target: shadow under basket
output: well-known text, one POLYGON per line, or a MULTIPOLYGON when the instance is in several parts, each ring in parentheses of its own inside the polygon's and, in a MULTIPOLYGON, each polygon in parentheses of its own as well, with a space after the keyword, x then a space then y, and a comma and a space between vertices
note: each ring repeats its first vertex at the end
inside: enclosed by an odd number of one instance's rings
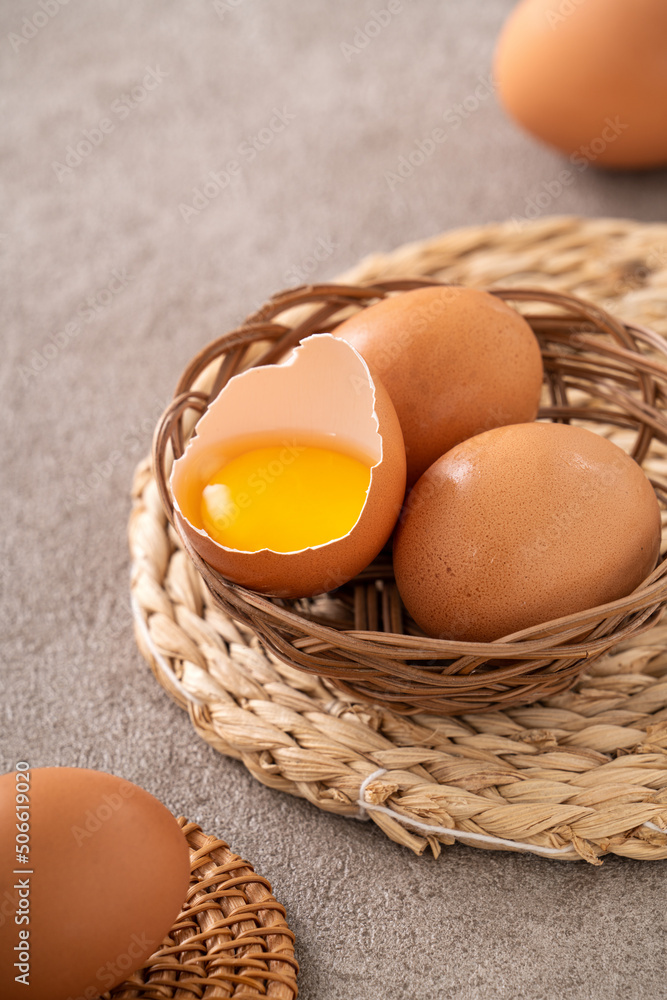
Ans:
MULTIPOLYGON (((501 710, 547 698, 570 688, 588 664, 617 643, 648 629, 657 622, 667 598, 667 558, 662 558, 653 573, 628 597, 524 630, 507 638, 486 644, 426 638, 402 606, 387 549, 355 579, 324 597, 291 601, 265 597, 226 580, 197 555, 175 523, 169 478, 172 462, 181 455, 198 419, 232 376, 253 366, 277 362, 306 336, 332 330, 346 318, 387 296, 442 283, 423 279, 385 281, 370 285, 314 285, 279 293, 236 330, 206 346, 188 365, 156 429, 153 446, 154 473, 164 509, 181 542, 221 609, 253 629, 267 648, 286 663, 332 682, 347 695, 359 696, 402 714, 456 715, 501 710)), ((576 297, 531 289, 493 289, 488 291, 519 309, 537 336, 543 356, 546 383, 538 419, 577 424, 607 436, 631 454, 647 473, 663 510, 667 505, 667 416, 667 342, 651 330, 619 322, 603 310, 576 297)))

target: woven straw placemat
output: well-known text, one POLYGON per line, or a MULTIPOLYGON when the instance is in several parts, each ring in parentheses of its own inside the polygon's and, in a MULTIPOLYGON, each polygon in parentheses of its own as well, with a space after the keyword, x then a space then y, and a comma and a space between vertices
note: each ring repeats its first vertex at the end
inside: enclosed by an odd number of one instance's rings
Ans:
POLYGON ((255 872, 251 865, 232 852, 226 842, 203 833, 199 826, 180 817, 178 821, 189 843, 191 864, 190 886, 182 912, 162 945, 147 961, 144 967, 103 997, 115 1000, 171 1000, 177 998, 214 998, 267 996, 283 1000, 295 1000, 298 993, 296 982, 298 966, 294 956, 294 935, 286 923, 284 908, 272 896, 270 883, 255 872))
MULTIPOLYGON (((530 851, 562 860, 584 859, 596 865, 607 852, 646 861, 667 857, 667 626, 660 625, 591 665, 573 690, 534 705, 495 713, 448 718, 419 715, 408 718, 345 696, 329 683, 285 665, 263 650, 253 633, 224 615, 215 605, 166 520, 147 459, 136 470, 129 533, 132 562, 131 586, 137 642, 159 681, 188 714, 197 733, 220 752, 238 759, 265 785, 306 798, 325 811, 374 821, 390 838, 420 853, 429 845, 434 854, 456 840, 485 849, 530 851)), ((348 282, 423 276, 475 286, 530 286, 577 294, 601 305, 625 321, 647 325, 667 337, 667 224, 646 225, 622 220, 557 217, 519 226, 512 222, 460 230, 368 258, 339 279, 348 282)), ((654 458, 666 473, 667 460, 654 458)))

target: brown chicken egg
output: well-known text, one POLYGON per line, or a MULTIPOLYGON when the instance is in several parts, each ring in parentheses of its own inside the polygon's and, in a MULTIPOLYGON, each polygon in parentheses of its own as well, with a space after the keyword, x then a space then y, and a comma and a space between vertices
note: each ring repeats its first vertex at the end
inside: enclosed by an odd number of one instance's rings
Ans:
POLYGON ((183 455, 174 464, 171 483, 178 526, 201 557, 228 580, 265 594, 280 597, 305 597, 331 590, 352 578, 375 558, 392 533, 404 498, 406 477, 404 445, 398 418, 386 390, 354 348, 327 333, 307 337, 282 363, 252 368, 232 378, 200 419, 183 455))
POLYGON ((662 0, 523 0, 512 12, 499 38, 495 59, 495 72, 500 100, 510 114, 532 134, 567 154, 576 170, 582 170, 592 164, 615 168, 644 168, 667 164, 667 4, 662 0))
POLYGON ((152 795, 124 779, 92 770, 66 767, 31 769, 17 765, 17 771, 0 776, 0 996, 5 1000, 62 1000, 95 997, 128 978, 162 942, 182 908, 189 884, 189 849, 183 833, 171 813, 152 795))
POLYGON ((408 611, 428 635, 446 639, 487 643, 523 629, 615 600, 632 592, 655 568, 660 546, 660 510, 652 487, 639 465, 612 442, 588 430, 568 425, 538 422, 496 428, 463 442, 435 462, 414 486, 394 538, 394 569, 399 592, 408 611))
POLYGON ((538 412, 543 372, 540 348, 528 323, 519 313, 494 295, 470 288, 433 286, 398 294, 365 309, 337 327, 333 332, 356 348, 385 385, 398 415, 405 443, 409 486, 441 455, 466 438, 497 426, 533 420, 538 412))

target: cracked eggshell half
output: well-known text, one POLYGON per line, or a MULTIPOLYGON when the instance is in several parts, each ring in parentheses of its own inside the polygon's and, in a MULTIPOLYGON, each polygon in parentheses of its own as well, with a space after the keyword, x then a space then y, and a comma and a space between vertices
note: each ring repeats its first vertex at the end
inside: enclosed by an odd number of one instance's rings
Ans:
POLYGON ((201 417, 183 455, 173 465, 171 484, 177 526, 200 556, 226 579, 266 595, 288 598, 307 597, 334 589, 359 573, 377 556, 393 531, 404 498, 406 479, 405 450, 398 417, 387 392, 355 348, 327 333, 308 337, 280 363, 253 368, 233 377, 201 417), (215 541, 204 529, 201 511, 202 491, 213 475, 230 459, 268 439, 288 447, 294 443, 316 443, 369 462, 370 482, 361 511, 351 530, 327 543, 289 552, 277 552, 267 548, 252 552, 229 548, 215 541))

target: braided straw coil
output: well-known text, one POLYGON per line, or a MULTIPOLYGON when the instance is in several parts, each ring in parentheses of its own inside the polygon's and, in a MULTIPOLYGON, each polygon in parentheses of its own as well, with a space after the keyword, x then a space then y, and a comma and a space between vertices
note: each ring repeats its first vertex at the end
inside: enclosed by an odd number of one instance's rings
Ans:
POLYGON ((284 1000, 295 1000, 298 993, 296 982, 298 965, 294 957, 294 935, 287 925, 284 908, 272 896, 270 882, 255 873, 251 865, 234 854, 223 840, 204 834, 198 826, 181 817, 178 821, 189 844, 191 861, 190 886, 183 909, 166 940, 139 971, 104 996, 116 1000, 171 1000, 177 998, 233 998, 266 996, 284 1000))
MULTIPOLYGON (((423 712, 407 719, 385 704, 369 703, 325 679, 283 663, 242 621, 234 622, 207 589, 166 517, 147 461, 136 472, 130 542, 133 559, 132 590, 138 643, 161 683, 189 713, 197 732, 220 751, 238 758, 265 784, 306 797, 324 809, 346 815, 367 814, 392 838, 420 853, 428 843, 434 852, 457 838, 491 849, 531 849, 565 859, 583 857, 594 863, 606 851, 643 859, 667 857, 667 794, 667 662, 661 644, 666 634, 660 627, 620 644, 615 652, 587 665, 587 672, 571 693, 552 694, 528 708, 506 707, 483 714, 473 708, 454 720, 423 712)), ((384 258, 373 258, 344 280, 373 280, 399 272, 483 285, 502 279, 506 286, 533 283, 556 285, 610 303, 626 293, 615 312, 634 325, 649 316, 656 327, 667 328, 665 301, 654 290, 666 284, 667 228, 606 220, 551 219, 519 231, 511 224, 453 233, 384 258), (544 271, 538 276, 530 270, 530 255, 544 271), (642 286, 655 286, 648 301, 642 286), (595 285, 595 270, 604 275, 595 285)), ((664 446, 654 440, 643 464, 655 482, 667 473, 664 446)), ((645 434, 612 425, 599 428, 630 449, 648 447, 645 434)), ((653 368, 648 378, 654 387, 659 383, 653 368)))

